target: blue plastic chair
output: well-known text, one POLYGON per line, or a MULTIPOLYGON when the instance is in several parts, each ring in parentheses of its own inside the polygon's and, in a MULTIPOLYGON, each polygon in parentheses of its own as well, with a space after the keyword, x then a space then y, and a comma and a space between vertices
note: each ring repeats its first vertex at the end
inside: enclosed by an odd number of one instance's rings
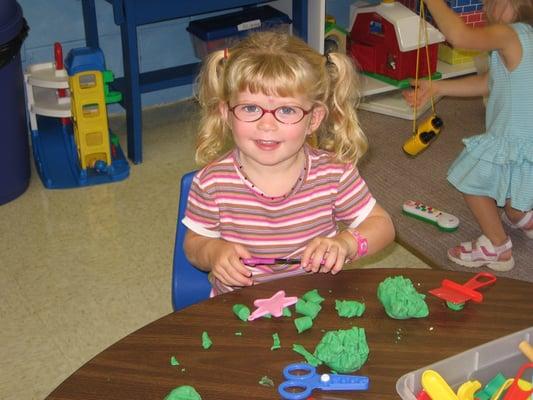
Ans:
POLYGON ((175 244, 173 263, 172 286, 172 301, 174 310, 177 311, 206 299, 209 297, 211 286, 208 280, 208 274, 198 269, 189 263, 184 253, 183 244, 187 228, 183 225, 182 220, 185 214, 188 197, 193 178, 197 171, 192 171, 182 176, 181 181, 178 215, 175 244))

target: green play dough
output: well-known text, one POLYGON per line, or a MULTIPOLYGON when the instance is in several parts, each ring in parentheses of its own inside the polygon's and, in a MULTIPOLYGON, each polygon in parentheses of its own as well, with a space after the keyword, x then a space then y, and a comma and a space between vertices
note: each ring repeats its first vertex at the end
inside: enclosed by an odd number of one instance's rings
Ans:
POLYGON ((320 360, 311 353, 305 349, 302 345, 298 344, 293 344, 292 350, 301 355, 306 359, 307 363, 308 363, 316 367, 322 364, 322 361, 320 360))
POLYGON ((356 301, 344 300, 335 300, 335 307, 340 317, 344 317, 348 318, 353 317, 360 317, 364 313, 365 309, 365 304, 356 301))
POLYGON ((401 276, 387 278, 378 285, 377 295, 386 312, 389 317, 396 319, 422 318, 429 316, 429 310, 425 300, 425 295, 418 293, 414 287, 410 279, 405 278, 401 276))
POLYGON ((306 292, 302 297, 305 301, 312 302, 317 304, 321 304, 325 299, 319 294, 317 289, 313 289, 313 290, 306 292))
POLYGON ((294 323, 299 334, 309 329, 313 326, 313 321, 311 317, 307 316, 305 316, 294 319, 294 323))
POLYGON ((339 373, 351 373, 361 368, 368 358, 369 350, 364 329, 362 328, 353 327, 350 329, 344 330, 330 331, 326 332, 316 348, 314 354, 317 358, 323 362, 333 370, 339 373))
POLYGON ((195 389, 194 387, 185 385, 176 388, 171 391, 163 400, 201 400, 201 397, 195 389))
POLYGON ((205 349, 209 349, 212 345, 212 341, 206 331, 205 330, 202 334, 202 347, 205 349))
POLYGON ((250 310, 246 305, 240 304, 235 304, 232 308, 233 311, 236 316, 243 321, 247 321, 250 314, 250 310))
POLYGON ((271 350, 275 350, 281 348, 281 344, 280 340, 279 335, 278 333, 273 333, 275 334, 272 334, 273 341, 273 345, 271 346, 271 350))
POLYGON ((322 308, 320 304, 309 301, 306 301, 302 299, 298 299, 298 300, 295 307, 297 313, 308 316, 313 319, 317 316, 321 309, 322 308))

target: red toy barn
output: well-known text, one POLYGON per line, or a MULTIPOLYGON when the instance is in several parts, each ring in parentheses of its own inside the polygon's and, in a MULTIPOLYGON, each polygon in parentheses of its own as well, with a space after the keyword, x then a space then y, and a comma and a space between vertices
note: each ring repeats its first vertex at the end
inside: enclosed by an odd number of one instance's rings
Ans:
MULTIPOLYGON (((416 77, 416 66, 417 48, 420 47, 419 77, 428 76, 425 43, 425 33, 422 27, 420 42, 418 33, 419 21, 419 16, 400 3, 395 2, 391 3, 383 3, 379 5, 359 8, 354 21, 350 35, 350 42, 348 46, 348 53, 352 56, 361 71, 378 74, 397 80, 402 80, 416 77)), ((438 45, 445 38, 429 23, 427 27, 429 40, 429 54, 431 75, 436 72, 438 45)))

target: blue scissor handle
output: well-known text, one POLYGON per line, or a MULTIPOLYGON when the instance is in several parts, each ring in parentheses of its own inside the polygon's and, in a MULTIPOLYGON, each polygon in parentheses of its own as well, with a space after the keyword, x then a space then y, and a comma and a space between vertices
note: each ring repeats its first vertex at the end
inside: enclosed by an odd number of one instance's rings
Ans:
POLYGON ((330 374, 317 375, 316 368, 306 363, 295 363, 287 366, 283 371, 283 375, 287 380, 278 386, 278 391, 283 399, 292 400, 300 400, 308 398, 314 389, 329 390, 367 390, 369 386, 369 378, 365 376, 330 374), (299 370, 302 374, 294 374, 299 370))

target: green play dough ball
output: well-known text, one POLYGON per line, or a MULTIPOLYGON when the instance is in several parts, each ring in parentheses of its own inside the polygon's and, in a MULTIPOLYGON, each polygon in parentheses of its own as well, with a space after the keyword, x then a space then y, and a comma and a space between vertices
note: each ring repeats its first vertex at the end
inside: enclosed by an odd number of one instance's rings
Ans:
POLYGON ((386 312, 389 317, 396 319, 422 318, 429 316, 429 310, 425 300, 425 295, 418 293, 414 287, 410 279, 405 278, 402 276, 390 277, 379 284, 377 292, 377 296, 384 307, 386 312))
POLYGON ((177 387, 170 392, 165 398, 164 400, 201 400, 201 397, 195 389, 194 387, 185 385, 183 386, 177 387))
POLYGON ((333 370, 339 373, 350 373, 360 369, 362 365, 366 362, 369 352, 369 348, 366 339, 364 328, 351 327, 353 328, 345 330, 327 331, 315 349, 314 355, 333 370))

